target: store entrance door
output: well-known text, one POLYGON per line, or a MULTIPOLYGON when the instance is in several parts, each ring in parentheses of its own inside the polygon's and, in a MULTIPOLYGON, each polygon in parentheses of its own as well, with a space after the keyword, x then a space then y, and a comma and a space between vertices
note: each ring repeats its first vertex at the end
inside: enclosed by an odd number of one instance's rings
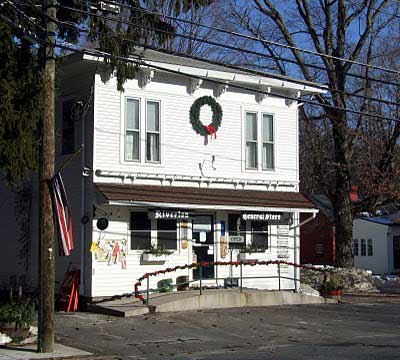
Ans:
MULTIPOLYGON (((193 217, 192 230, 193 228, 193 251, 197 258, 197 262, 209 262, 214 261, 214 234, 213 215, 202 215, 193 217)), ((203 266, 202 271, 202 279, 209 279, 214 278, 214 266, 203 266)), ((198 268, 193 270, 193 278, 197 281, 200 277, 200 269, 198 268)))

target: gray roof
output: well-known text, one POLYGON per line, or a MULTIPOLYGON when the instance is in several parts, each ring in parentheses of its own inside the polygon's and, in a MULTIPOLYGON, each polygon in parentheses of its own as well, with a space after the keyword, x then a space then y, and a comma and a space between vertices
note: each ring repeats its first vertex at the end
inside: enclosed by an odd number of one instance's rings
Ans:
POLYGON ((205 69, 250 75, 256 75, 273 78, 286 81, 318 88, 324 88, 325 86, 321 84, 291 77, 275 73, 264 72, 248 69, 241 67, 239 71, 236 65, 234 70, 228 66, 214 64, 213 60, 202 59, 187 55, 180 54, 174 55, 170 54, 170 50, 168 53, 161 50, 156 51, 154 50, 141 48, 137 50, 133 55, 145 60, 169 64, 179 65, 198 68, 205 69))
POLYGON ((329 198, 325 195, 321 194, 306 194, 306 197, 322 212, 332 221, 334 220, 334 209, 332 203, 329 198))

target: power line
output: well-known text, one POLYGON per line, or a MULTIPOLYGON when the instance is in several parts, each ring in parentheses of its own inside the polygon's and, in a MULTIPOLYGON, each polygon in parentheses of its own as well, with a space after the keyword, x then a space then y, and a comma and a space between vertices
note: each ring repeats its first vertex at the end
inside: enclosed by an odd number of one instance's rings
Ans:
MULTIPOLYGON (((186 73, 181 71, 174 70, 160 66, 146 63, 145 61, 138 59, 137 60, 130 58, 110 54, 99 50, 86 48, 82 47, 76 48, 59 44, 56 44, 55 47, 83 54, 117 60, 119 61, 132 63, 138 66, 148 67, 148 68, 175 74, 176 75, 194 79, 198 79, 221 85, 226 85, 227 82, 208 78, 204 76, 200 76, 186 73)), ((279 94, 268 92, 262 90, 235 84, 229 84, 230 87, 249 91, 255 93, 259 93, 274 96, 278 98, 285 99, 292 101, 299 101, 314 106, 327 108, 351 113, 389 121, 400 122, 400 120, 396 118, 376 114, 366 113, 359 111, 336 106, 327 103, 323 104, 317 103, 310 100, 297 98, 279 94)))
MULTIPOLYGON (((185 76, 189 78, 197 78, 202 80, 216 83, 222 85, 226 85, 225 81, 220 81, 201 76, 197 76, 153 65, 146 63, 141 60, 134 60, 130 58, 113 55, 107 53, 102 51, 85 48, 77 49, 69 47, 71 46, 56 45, 56 47, 62 48, 66 50, 83 53, 89 55, 93 55, 93 52, 96 52, 97 56, 101 56, 105 58, 112 58, 117 60, 122 61, 128 62, 160 70, 185 76)), ((399 120, 396 118, 389 117, 376 114, 372 114, 350 109, 336 106, 332 105, 328 103, 323 104, 304 99, 300 100, 304 103, 306 103, 312 106, 323 107, 347 112, 355 114, 360 115, 398 122, 399 120)), ((231 87, 236 88, 242 89, 253 92, 269 95, 269 94, 279 98, 282 98, 293 101, 297 101, 300 99, 278 94, 274 94, 267 92, 263 91, 260 89, 249 88, 244 86, 234 84, 230 84, 231 87)))
MULTIPOLYGON (((327 90, 351 97, 356 97, 368 100, 384 103, 388 105, 393 105, 398 106, 399 104, 394 102, 378 98, 368 97, 344 91, 329 88, 325 86, 318 86, 313 85, 322 89, 327 90)), ((270 57, 265 55, 265 54, 249 50, 245 50, 240 48, 229 45, 219 43, 190 36, 191 39, 226 48, 270 58, 270 57)), ((266 74, 258 71, 245 69, 246 68, 237 67, 234 65, 228 65, 223 63, 213 62, 212 60, 199 58, 185 54, 175 52, 176 55, 181 56, 190 57, 197 60, 215 64, 218 65, 232 68, 233 69, 261 74, 266 77, 266 74)), ((60 23, 65 25, 72 26, 78 29, 82 32, 90 33, 89 30, 77 27, 76 24, 64 21, 57 21, 60 23)), ((123 23, 146 28, 154 30, 155 29, 148 26, 137 24, 129 23, 121 20, 113 19, 106 17, 112 21, 123 22, 123 23)), ((275 74, 268 74, 267 76, 278 78, 284 80, 288 80, 281 75, 275 74)), ((134 43, 139 46, 143 46, 143 44, 135 42, 130 39, 122 39, 128 42, 134 43)), ((118 37, 115 35, 111 35, 103 33, 99 33, 97 34, 107 37, 118 37)), ((185 37, 189 37, 189 36, 180 34, 176 34, 176 36, 185 37)), ((158 47, 157 51, 162 51, 166 52, 166 50, 162 50, 158 47)), ((303 82, 296 80, 299 84, 303 82)), ((170 32, 167 32, 169 34, 174 34, 170 32)), ((360 78, 365 79, 361 75, 360 78)), ((164 31, 160 30, 160 32, 166 32, 164 31)), ((393 85, 399 85, 394 83, 393 83, 393 85)), ((97 15, 92 15, 93 16, 99 16, 97 15)))
MULTIPOLYGON (((195 41, 200 42, 219 47, 232 50, 250 54, 262 57, 271 60, 277 60, 285 62, 294 64, 298 66, 298 61, 280 56, 279 58, 263 53, 257 51, 245 49, 230 45, 220 43, 187 35, 176 33, 168 32, 161 30, 157 30, 158 32, 167 34, 195 41)), ((145 25, 135 24, 94 14, 88 11, 86 12, 81 11, 79 12, 84 13, 88 16, 94 16, 101 17, 114 21, 143 28, 154 30, 154 28, 145 25)), ((379 79, 372 77, 368 77, 368 80, 386 85, 399 86, 399 83, 386 80, 379 79)), ((313 64, 305 63, 306 66, 315 69, 319 70, 326 71, 326 68, 313 64)), ((349 72, 345 75, 352 77, 360 79, 365 81, 365 77, 355 73, 349 72)), ((72 26, 76 26, 76 24, 65 21, 60 23, 72 26)), ((340 90, 336 90, 330 89, 333 91, 341 92, 340 90)), ((141 9, 145 12, 147 10, 141 9)), ((197 25, 202 26, 201 23, 197 25)))
MULTIPOLYGON (((121 3, 114 1, 106 0, 102 0, 105 2, 111 3, 115 5, 123 6, 129 8, 142 12, 167 18, 168 19, 184 22, 193 25, 201 27, 244 38, 250 40, 258 41, 264 43, 268 45, 272 45, 305 53, 335 60, 339 60, 347 63, 351 63, 357 65, 371 68, 396 74, 400 74, 400 71, 395 70, 371 64, 343 58, 327 54, 319 53, 315 51, 304 49, 270 40, 265 40, 254 36, 210 26, 203 24, 191 21, 185 19, 181 19, 160 13, 121 3)), ((75 11, 75 10, 80 11, 79 9, 73 8, 66 6, 59 6, 65 9, 75 11)), ((99 15, 90 13, 95 16, 102 17, 102 15, 99 15)))
MULTIPOLYGON (((284 81, 287 81, 287 77, 277 74, 273 74, 265 73, 258 71, 220 62, 191 55, 179 52, 166 50, 166 49, 161 47, 157 47, 143 43, 137 42, 131 39, 123 38, 122 40, 129 42, 137 46, 146 48, 171 55, 179 56, 207 63, 218 66, 221 66, 239 71, 244 71, 252 74, 274 78, 284 81)), ((331 92, 338 93, 350 97, 355 97, 370 101, 373 101, 383 103, 389 105, 399 106, 400 103, 393 102, 388 100, 351 93, 344 91, 333 89, 326 86, 322 86, 317 84, 313 84, 312 86, 324 90, 328 90, 331 92)), ((89 33, 90 31, 86 29, 77 26, 65 21, 57 21, 62 24, 73 27, 81 32, 89 33)), ((96 33, 105 37, 120 37, 123 35, 112 35, 105 33, 96 33)), ((293 80, 301 84, 305 84, 297 80, 293 80)))

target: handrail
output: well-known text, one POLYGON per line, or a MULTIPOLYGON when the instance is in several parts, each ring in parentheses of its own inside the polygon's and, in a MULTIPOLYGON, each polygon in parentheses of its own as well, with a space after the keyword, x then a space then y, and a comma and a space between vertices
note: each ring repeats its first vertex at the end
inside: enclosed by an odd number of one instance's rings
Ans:
MULTIPOLYGON (((301 268, 318 272, 323 273, 323 295, 326 301, 327 293, 327 277, 329 270, 318 268, 314 266, 299 264, 278 260, 261 261, 257 260, 258 261, 219 261, 199 262, 181 265, 143 274, 137 281, 134 286, 134 293, 136 298, 144 303, 144 304, 149 305, 149 292, 154 290, 149 288, 150 280, 149 282, 150 277, 168 273, 180 270, 199 268, 199 272, 200 278, 195 280, 187 281, 181 284, 172 285, 172 287, 177 287, 177 286, 199 281, 200 285, 199 287, 200 295, 202 295, 202 268, 210 266, 233 266, 237 267, 240 266, 240 292, 242 292, 243 284, 243 279, 265 278, 263 279, 272 278, 278 278, 278 289, 281 290, 281 279, 287 279, 297 281, 297 279, 284 276, 282 276, 280 266, 283 265, 293 266, 295 268, 301 268), (278 265, 278 276, 269 276, 243 277, 242 270, 242 265, 247 266, 266 265, 264 266, 274 265, 278 265), (142 281, 146 279, 146 291, 140 291, 139 289, 142 285, 142 281), (146 294, 146 298, 141 294, 145 292, 146 294)), ((218 278, 214 277, 211 279, 222 280, 226 278, 218 278)), ((156 289, 159 291, 164 287, 156 289)))

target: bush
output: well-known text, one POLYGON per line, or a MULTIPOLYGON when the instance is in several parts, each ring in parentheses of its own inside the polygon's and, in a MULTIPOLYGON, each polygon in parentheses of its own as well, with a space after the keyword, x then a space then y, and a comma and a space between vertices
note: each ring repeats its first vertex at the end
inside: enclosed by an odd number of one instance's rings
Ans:
POLYGON ((30 326, 33 322, 35 318, 36 312, 36 308, 35 304, 32 300, 28 299, 22 300, 13 300, 6 302, 0 304, 0 322, 4 323, 13 324, 17 327, 30 326))

